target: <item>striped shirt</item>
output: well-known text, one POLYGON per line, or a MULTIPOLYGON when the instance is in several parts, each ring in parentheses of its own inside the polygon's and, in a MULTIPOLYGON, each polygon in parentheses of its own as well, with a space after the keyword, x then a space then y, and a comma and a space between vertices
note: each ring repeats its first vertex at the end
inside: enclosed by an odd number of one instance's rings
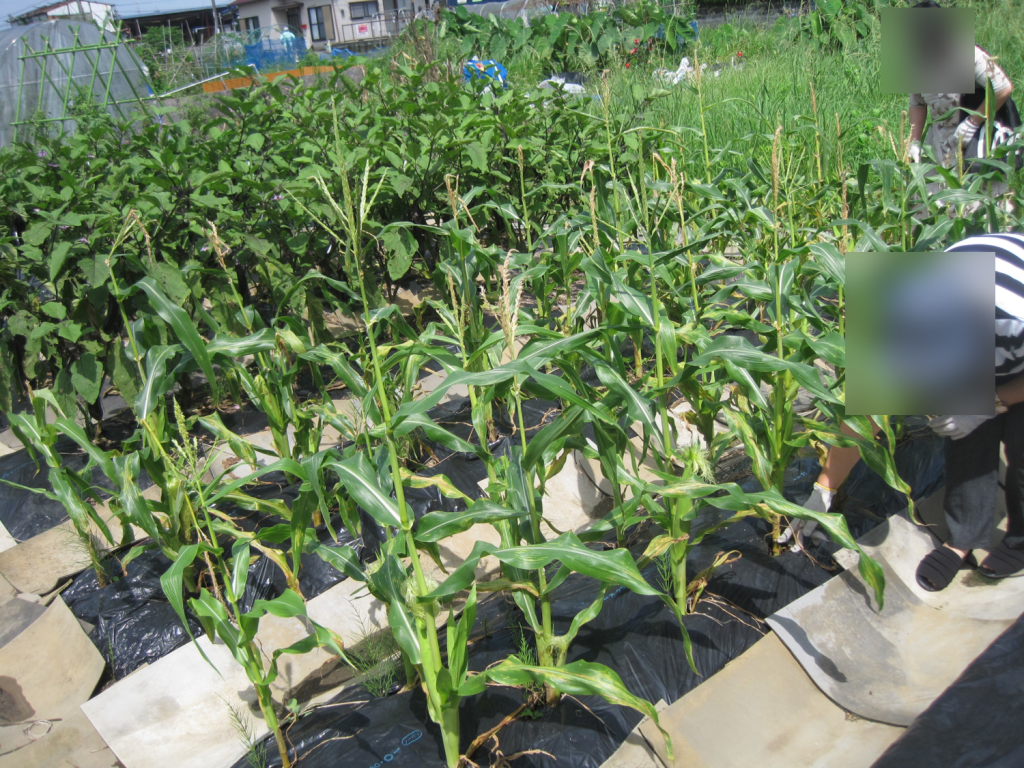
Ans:
POLYGON ((995 328, 996 336, 995 359, 996 385, 1001 385, 1024 373, 1024 234, 1004 233, 967 238, 948 248, 947 252, 995 253, 996 262, 995 313, 995 328))

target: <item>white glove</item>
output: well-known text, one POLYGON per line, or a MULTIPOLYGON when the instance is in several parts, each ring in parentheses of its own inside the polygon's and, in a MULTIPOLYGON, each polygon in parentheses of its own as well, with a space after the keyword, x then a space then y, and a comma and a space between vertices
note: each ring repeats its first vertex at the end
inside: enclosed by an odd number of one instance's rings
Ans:
POLYGON ((908 148, 908 156, 911 163, 919 163, 922 156, 922 146, 920 141, 915 140, 911 142, 908 148))
POLYGON ((945 417, 934 417, 929 420, 929 427, 940 436, 947 437, 956 440, 967 436, 984 422, 995 416, 947 416, 945 417))
MULTIPOLYGON (((808 537, 815 541, 824 541, 827 537, 825 533, 816 530, 818 526, 817 522, 800 519, 793 519, 785 532, 777 539, 777 543, 784 544, 793 539, 792 549, 799 552, 804 546, 803 540, 808 537)), ((835 495, 835 491, 815 482, 811 495, 802 507, 806 509, 823 513, 827 512, 835 495)))
POLYGON ((976 125, 970 118, 967 118, 959 124, 954 134, 955 138, 961 146, 966 147, 974 137, 978 131, 980 126, 976 125))

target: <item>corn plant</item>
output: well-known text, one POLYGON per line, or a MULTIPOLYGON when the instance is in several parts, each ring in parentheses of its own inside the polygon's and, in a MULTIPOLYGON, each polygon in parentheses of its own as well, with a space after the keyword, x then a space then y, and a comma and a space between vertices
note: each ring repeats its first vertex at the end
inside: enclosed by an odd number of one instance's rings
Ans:
POLYGON ((103 565, 103 554, 98 548, 94 527, 112 548, 130 544, 133 538, 132 530, 123 516, 118 515, 118 522, 122 524, 122 539, 115 539, 106 520, 99 513, 94 505, 102 504, 101 489, 94 487, 91 481, 93 467, 98 467, 114 483, 117 479, 115 464, 110 455, 93 445, 83 429, 65 415, 50 389, 34 391, 31 398, 32 408, 31 413, 7 413, 12 430, 37 464, 42 457, 47 466, 47 478, 52 490, 26 487, 0 478, 5 485, 42 495, 63 505, 101 586, 107 583, 106 571, 103 565), (86 453, 88 460, 84 467, 77 471, 67 467, 56 448, 57 440, 62 435, 69 437, 86 453), (48 423, 47 412, 50 408, 57 417, 53 423, 48 423))
MULTIPOLYGON (((277 563, 289 578, 289 587, 297 586, 294 571, 290 571, 280 554, 264 545, 290 539, 302 543, 304 539, 296 530, 299 514, 294 508, 290 514, 274 505, 269 508, 291 519, 291 525, 272 526, 251 535, 245 532, 215 506, 219 500, 232 497, 233 484, 217 488, 217 480, 205 485, 200 478, 202 468, 198 440, 190 436, 184 415, 175 401, 175 413, 180 439, 174 445, 198 513, 196 521, 198 541, 182 547, 169 570, 161 576, 161 587, 189 633, 184 607, 185 572, 200 555, 208 566, 212 593, 204 587, 197 596, 188 598, 188 605, 199 619, 209 639, 220 637, 253 684, 267 725, 275 735, 283 766, 291 765, 270 689, 277 675, 277 660, 283 654, 302 654, 318 647, 327 648, 348 663, 338 636, 308 619, 301 595, 291 587, 274 600, 256 600, 247 612, 239 608, 245 591, 252 550, 257 550, 277 563), (256 640, 260 619, 268 613, 283 618, 299 618, 311 634, 289 646, 274 650, 266 666, 264 654, 256 640)), ((343 568, 352 578, 364 578, 353 553, 346 548, 335 550, 314 545, 313 549, 330 562, 343 568)), ((292 462, 302 474, 303 468, 291 459, 279 463, 292 462)))
MULTIPOLYGON (((228 595, 231 612, 206 589, 202 589, 199 596, 189 600, 189 606, 199 619, 208 637, 220 639, 246 673, 256 692, 258 702, 266 724, 274 735, 282 764, 286 768, 292 765, 287 746, 271 693, 271 686, 278 674, 278 660, 281 655, 307 653, 318 647, 326 648, 344 659, 345 654, 336 635, 308 619, 303 599, 290 589, 274 600, 257 600, 249 611, 240 612, 237 604, 239 593, 234 585, 228 595), (313 630, 309 636, 290 645, 273 651, 267 664, 262 650, 256 640, 260 619, 267 614, 282 618, 296 618, 313 630)), ((248 568, 248 558, 237 553, 238 562, 248 568)), ((184 621, 184 614, 179 604, 174 606, 184 621)))

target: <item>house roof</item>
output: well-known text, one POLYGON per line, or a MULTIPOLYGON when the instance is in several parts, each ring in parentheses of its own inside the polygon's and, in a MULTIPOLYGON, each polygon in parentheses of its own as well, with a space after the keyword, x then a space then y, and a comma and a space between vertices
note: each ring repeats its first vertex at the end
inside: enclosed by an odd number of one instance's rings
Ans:
MULTIPOLYGON (((191 12, 209 12, 211 8, 209 1, 197 0, 107 0, 116 9, 118 17, 122 19, 131 19, 191 12)), ((28 2, 20 3, 22 10, 9 15, 5 13, 0 18, 0 29, 8 27, 8 18, 16 20, 41 14, 58 7, 71 3, 76 3, 78 0, 63 0, 59 2, 34 7, 28 2)), ((217 0, 217 9, 225 9, 231 6, 226 0, 217 0)), ((243 0, 243 2, 250 2, 255 0, 243 0)), ((1 5, 5 0, 0 0, 1 5)))
POLYGON ((45 14, 51 11, 71 4, 74 0, 61 0, 63 1, 27 9, 18 13, 10 15, 12 19, 18 19, 36 16, 41 14, 45 14))
MULTIPOLYGON (((211 11, 210 3, 202 0, 122 0, 114 3, 119 15, 123 19, 177 13, 211 11)), ((228 7, 228 3, 223 0, 218 0, 217 5, 219 9, 228 7)))

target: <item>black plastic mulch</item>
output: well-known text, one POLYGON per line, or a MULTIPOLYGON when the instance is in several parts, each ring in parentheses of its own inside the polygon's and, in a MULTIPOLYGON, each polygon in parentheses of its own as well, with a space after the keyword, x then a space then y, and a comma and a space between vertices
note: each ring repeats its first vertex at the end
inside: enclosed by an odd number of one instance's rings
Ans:
POLYGON ((906 730, 874 764, 873 768, 962 768, 981 766, 988 768, 1018 768, 1024 765, 1024 666, 1024 615, 991 644, 906 730))
MULTIPOLYGON (((686 666, 678 624, 661 602, 622 590, 609 595, 599 617, 584 628, 572 646, 569 658, 603 662, 619 673, 630 690, 651 702, 676 700, 751 646, 766 630, 759 621, 835 575, 830 542, 810 554, 772 555, 767 544, 768 528, 764 521, 746 520, 707 538, 690 558, 691 574, 707 566, 718 552, 738 550, 743 558, 719 570, 707 588, 713 599, 702 604, 697 614, 687 618, 700 678, 686 666)), ((304 765, 443 765, 440 736, 427 716, 421 692, 405 693, 367 701, 367 692, 358 687, 345 690, 335 701, 303 718, 288 733, 304 765)), ((158 552, 147 552, 128 565, 127 575, 101 589, 92 571, 81 573, 62 595, 76 616, 97 626, 91 636, 118 679, 188 642, 188 636, 163 594, 158 578, 171 564, 158 552)), ((579 701, 567 696, 557 708, 515 721, 499 732, 500 750, 506 755, 538 748, 554 756, 561 765, 597 766, 610 756, 640 720, 639 714, 589 696, 579 701)), ((904 500, 863 464, 858 464, 837 500, 856 538, 905 506, 904 500)), ((66 519, 63 507, 33 494, 0 486, 0 518, 16 538, 25 539, 66 519)), ((931 495, 943 482, 941 440, 922 432, 896 450, 900 475, 910 480, 916 499, 931 495)), ((518 651, 508 624, 511 615, 502 598, 491 598, 481 605, 471 663, 476 670, 518 651)), ((497 724, 523 702, 521 691, 493 688, 462 706, 464 749, 472 738, 497 724)), ((472 454, 456 454, 434 445, 437 464, 422 475, 444 474, 469 498, 479 498, 487 467, 472 454)), ((597 586, 590 580, 572 577, 560 588, 555 608, 557 626, 563 631, 576 613, 592 600, 597 586)), ((282 594, 284 575, 263 556, 251 566, 244 606, 282 594)), ((304 554, 299 585, 308 599, 346 578, 317 557, 304 554)), ((0 475, 26 485, 45 486, 45 477, 23 451, 0 459, 0 475)), ((441 404, 430 416, 467 440, 471 438, 468 400, 441 404)), ((458 511, 463 502, 443 497, 435 488, 406 490, 417 518, 430 511, 458 511)), ((362 560, 371 560, 384 532, 364 513, 360 540, 352 540, 341 530, 341 545, 354 547, 362 560)), ((791 468, 787 496, 801 504, 819 470, 814 460, 801 460, 791 468)), ((266 416, 251 408, 222 414, 227 426, 243 436, 266 428, 266 416)), ((523 410, 529 437, 556 414, 552 403, 527 402, 523 410)), ((496 415, 499 439, 490 446, 500 456, 521 439, 505 414, 496 415)), ((298 489, 285 486, 283 476, 249 492, 291 503, 298 489)), ((515 765, 555 765, 551 758, 538 754, 521 757, 515 765)), ((257 515, 239 510, 235 514, 247 529, 264 523, 257 515)), ((61 451, 84 467, 85 459, 70 442, 61 451)), ((484 765, 493 742, 475 755, 484 765)), ((276 748, 271 742, 267 749, 274 766, 276 748)), ((192 632, 202 632, 197 621, 190 616, 192 632)))
MULTIPOLYGON (((60 524, 68 519, 67 511, 61 502, 49 499, 42 495, 0 483, 0 521, 15 540, 21 542, 60 524)), ((27 450, 23 449, 0 457, 0 479, 30 488, 52 491, 45 462, 40 456, 40 470, 27 450)), ((56 444, 56 449, 62 457, 66 468, 80 472, 89 461, 84 451, 69 438, 61 437, 56 444)), ((134 421, 125 412, 104 421, 104 436, 114 440, 127 439, 134 429, 134 421)), ((111 489, 111 483, 99 468, 93 468, 91 479, 92 484, 101 489, 111 489)), ((140 488, 146 488, 151 484, 144 472, 139 481, 140 488)))
MULTIPOLYGON (((762 620, 833 576, 839 569, 830 556, 835 545, 825 544, 809 555, 789 552, 773 557, 770 548, 770 527, 761 519, 746 519, 705 538, 688 562, 692 574, 708 566, 719 552, 738 551, 743 557, 715 572, 696 614, 685 617, 699 676, 686 663, 681 633, 674 615, 659 600, 620 589, 608 594, 600 616, 583 628, 571 647, 568 659, 604 663, 617 672, 629 690, 650 702, 674 702, 743 653, 768 631, 762 620)), ((324 768, 331 766, 445 766, 439 729, 429 720, 422 690, 376 698, 357 685, 296 722, 287 734, 299 767, 324 768)), ((515 766, 598 768, 614 753, 641 719, 639 712, 607 703, 599 697, 564 697, 556 708, 542 709, 510 723, 471 757, 482 766, 497 760, 492 748, 507 756, 522 753, 515 766)), ((519 651, 516 610, 498 595, 481 603, 469 665, 476 672, 519 651)), ((862 464, 846 483, 843 507, 856 537, 906 505, 862 464)), ((463 751, 479 735, 494 727, 524 703, 523 691, 491 686, 483 694, 463 701, 460 712, 463 751)), ((897 462, 903 477, 910 479, 915 498, 924 498, 942 485, 941 441, 924 434, 898 447, 897 462)), ((593 600, 598 585, 592 580, 573 575, 557 590, 554 611, 556 630, 564 632, 575 615, 593 600)), ((815 461, 795 464, 787 494, 799 503, 805 499, 818 472, 815 461)), ((266 744, 269 766, 281 765, 272 738, 266 744)), ((653 584, 658 584, 654 568, 643 575, 653 584)), ((716 513, 710 512, 699 524, 712 524, 716 513)), ((247 766, 243 758, 234 768, 247 766)))
MULTIPOLYGON (((95 625, 90 637, 108 662, 115 680, 126 676, 145 663, 152 663, 189 641, 189 637, 162 590, 159 578, 172 564, 160 551, 151 550, 132 560, 118 579, 101 588, 94 570, 82 571, 62 594, 63 599, 78 618, 95 625)), ((282 594, 287 587, 285 576, 266 556, 261 555, 250 567, 245 592, 239 606, 243 612, 249 610, 257 599, 272 599, 282 594)), ((314 598, 347 577, 315 554, 302 554, 298 585, 306 599, 314 598)), ((352 546, 361 557, 365 554, 361 542, 352 539, 344 529, 337 531, 337 544, 332 540, 324 525, 316 530, 321 542, 334 546, 352 546)), ((268 484, 250 492, 263 498, 293 501, 297 488, 268 484)), ((267 520, 249 512, 236 509, 236 520, 247 530, 274 524, 277 520, 267 520)), ((198 620, 186 610, 193 635, 204 634, 198 620)))

